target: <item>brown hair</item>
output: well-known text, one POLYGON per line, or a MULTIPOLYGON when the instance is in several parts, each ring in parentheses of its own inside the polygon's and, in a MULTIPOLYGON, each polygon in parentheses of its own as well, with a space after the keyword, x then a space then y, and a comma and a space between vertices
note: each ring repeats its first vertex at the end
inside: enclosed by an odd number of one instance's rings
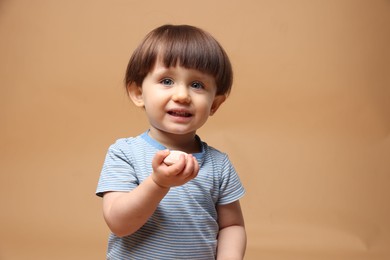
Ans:
POLYGON ((129 61, 126 72, 125 79, 126 87, 133 83, 141 86, 144 79, 153 67, 156 61, 157 57, 161 58, 164 65, 168 67, 179 65, 189 69, 195 69, 208 74, 212 75, 215 79, 217 87, 217 95, 228 95, 231 90, 233 79, 232 67, 229 59, 225 51, 215 38, 203 30, 193 26, 187 25, 164 25, 155 29, 148 34, 134 52, 129 61))

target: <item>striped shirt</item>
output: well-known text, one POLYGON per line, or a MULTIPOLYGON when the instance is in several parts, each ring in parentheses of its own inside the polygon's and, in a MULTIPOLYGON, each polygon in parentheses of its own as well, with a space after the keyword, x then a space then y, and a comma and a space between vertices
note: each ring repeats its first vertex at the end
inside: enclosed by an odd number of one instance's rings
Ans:
MULTIPOLYGON (((215 259, 216 252, 218 229, 216 205, 222 205, 232 203, 242 197, 245 192, 237 174, 227 155, 209 146, 198 138, 202 148, 200 153, 193 154, 200 165, 198 176, 181 186, 173 187, 162 200, 154 213, 142 227, 130 236, 120 238, 111 233, 108 243, 107 259, 199 259, 203 260, 215 259)), ((167 149, 151 137, 146 132, 136 137, 119 139, 108 150, 96 191, 97 196, 103 196, 104 192, 113 191, 129 192, 135 188, 151 174, 152 170, 151 161, 157 151, 167 149)))

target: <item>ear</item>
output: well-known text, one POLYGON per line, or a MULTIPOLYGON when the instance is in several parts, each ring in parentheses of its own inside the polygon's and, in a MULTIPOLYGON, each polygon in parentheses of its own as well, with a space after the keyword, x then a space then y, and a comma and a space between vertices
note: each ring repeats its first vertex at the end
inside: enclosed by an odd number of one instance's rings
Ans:
POLYGON ((144 107, 144 102, 142 92, 142 87, 134 83, 130 84, 127 87, 128 94, 131 99, 136 106, 139 107, 144 107))
POLYGON ((219 96, 215 96, 213 103, 210 110, 210 116, 214 115, 215 113, 223 102, 226 100, 226 95, 217 95, 219 96))

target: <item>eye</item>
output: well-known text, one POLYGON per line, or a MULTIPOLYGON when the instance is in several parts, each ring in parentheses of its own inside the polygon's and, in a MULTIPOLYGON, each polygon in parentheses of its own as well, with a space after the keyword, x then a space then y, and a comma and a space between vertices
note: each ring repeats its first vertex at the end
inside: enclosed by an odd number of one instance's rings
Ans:
POLYGON ((204 87, 204 85, 200 82, 193 82, 191 85, 192 88, 199 89, 203 89, 204 87))
POLYGON ((161 84, 166 85, 173 85, 173 83, 174 83, 172 79, 166 78, 164 80, 163 78, 160 82, 161 84))

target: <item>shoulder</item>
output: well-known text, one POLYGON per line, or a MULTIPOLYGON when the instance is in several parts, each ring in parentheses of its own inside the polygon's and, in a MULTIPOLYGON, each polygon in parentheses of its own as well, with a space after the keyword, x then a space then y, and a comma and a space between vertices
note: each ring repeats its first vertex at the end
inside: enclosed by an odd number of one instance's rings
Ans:
POLYGON ((207 145, 207 143, 203 142, 204 160, 204 162, 212 163, 210 164, 217 169, 223 169, 232 166, 232 162, 231 162, 227 153, 220 150, 212 146, 207 145))
POLYGON ((115 142, 110 145, 110 148, 126 148, 133 143, 135 138, 133 137, 127 137, 125 138, 120 138, 114 141, 115 142))
POLYGON ((109 158, 118 157, 123 159, 127 161, 127 160, 131 160, 137 152, 135 151, 143 150, 145 145, 145 142, 138 136, 136 137, 132 137, 120 138, 118 139, 113 143, 109 146, 107 154, 109 158))
POLYGON ((130 138, 122 138, 118 139, 108 147, 109 152, 114 153, 126 153, 126 152, 131 150, 131 145, 133 141, 133 137, 128 137, 130 138))
POLYGON ((203 149, 204 152, 206 157, 209 157, 220 160, 224 160, 228 158, 228 154, 212 146, 210 146, 205 142, 202 141, 202 145, 203 149))
POLYGON ((140 146, 144 145, 144 142, 142 142, 142 138, 139 137, 141 136, 135 136, 137 137, 132 137, 120 138, 110 145, 109 149, 126 151, 127 150, 131 149, 134 147, 140 146))

